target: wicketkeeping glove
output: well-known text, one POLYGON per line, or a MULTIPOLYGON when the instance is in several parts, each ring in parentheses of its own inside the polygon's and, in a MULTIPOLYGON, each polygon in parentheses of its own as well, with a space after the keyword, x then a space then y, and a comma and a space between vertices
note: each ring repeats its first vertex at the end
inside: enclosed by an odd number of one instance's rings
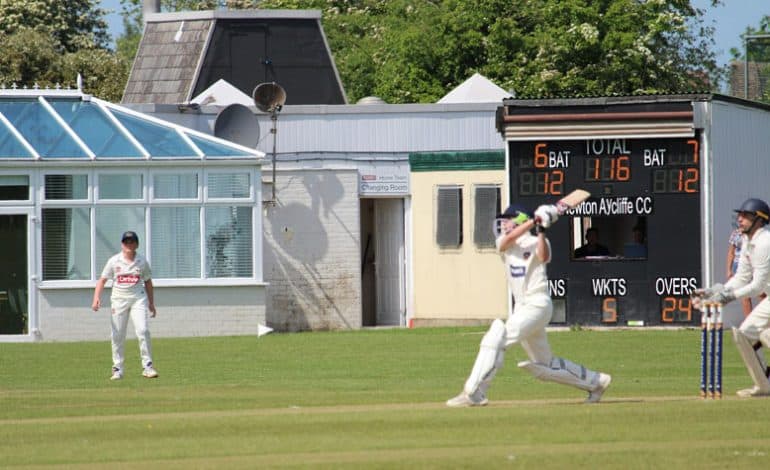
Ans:
POLYGON ((701 297, 694 295, 690 298, 692 307, 696 309, 697 310, 701 310, 703 305, 703 301, 702 297, 701 297))
POLYGON ((725 305, 732 301, 736 299, 736 297, 732 289, 728 288, 716 293, 709 298, 710 301, 725 305))
POLYGON ((724 286, 718 283, 708 288, 698 288, 694 290, 692 296, 711 300, 711 298, 718 293, 722 292, 724 290, 724 286))

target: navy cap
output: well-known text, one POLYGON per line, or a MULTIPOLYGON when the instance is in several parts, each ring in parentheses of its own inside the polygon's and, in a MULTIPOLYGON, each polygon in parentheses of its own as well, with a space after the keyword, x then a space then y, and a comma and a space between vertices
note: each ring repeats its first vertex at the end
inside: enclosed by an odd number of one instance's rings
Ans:
POLYGON ((123 233, 121 238, 121 242, 125 242, 130 240, 135 241, 137 244, 139 241, 138 235, 133 231, 127 231, 123 233))
POLYGON ((512 204, 502 213, 497 215, 497 218, 515 218, 521 214, 525 214, 528 218, 532 218, 533 214, 527 208, 522 205, 518 204, 512 204))

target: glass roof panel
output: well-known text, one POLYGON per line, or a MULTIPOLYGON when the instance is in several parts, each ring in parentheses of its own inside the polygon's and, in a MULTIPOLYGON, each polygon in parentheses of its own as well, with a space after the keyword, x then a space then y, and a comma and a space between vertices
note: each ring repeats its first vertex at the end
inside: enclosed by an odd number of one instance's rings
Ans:
POLYGON ((151 157, 176 157, 199 158, 197 154, 180 136, 172 127, 168 127, 124 113, 112 108, 111 112, 121 123, 142 145, 150 154, 151 157))
POLYGON ((0 110, 18 131, 36 150, 42 158, 89 158, 85 152, 74 140, 65 129, 61 126, 41 103, 35 99, 0 100, 0 110))
POLYGON ((18 140, 4 123, 0 120, 0 158, 33 158, 33 156, 22 143, 18 140))
POLYGON ((246 157, 253 156, 248 153, 239 149, 193 135, 187 134, 188 136, 199 149, 205 154, 207 158, 224 157, 246 157))
POLYGON ((97 157, 130 158, 142 158, 143 156, 140 150, 134 145, 96 104, 79 100, 61 100, 47 99, 62 118, 78 135, 97 157))

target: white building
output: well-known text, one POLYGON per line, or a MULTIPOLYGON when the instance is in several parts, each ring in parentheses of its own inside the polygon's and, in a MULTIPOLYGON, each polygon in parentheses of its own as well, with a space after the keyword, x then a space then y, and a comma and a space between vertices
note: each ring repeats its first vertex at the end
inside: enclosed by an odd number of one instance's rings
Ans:
POLYGON ((261 167, 264 153, 85 95, 77 90, 4 90, 0 91, 0 245, 2 249, 0 269, 0 341, 108 339, 109 335, 109 309, 94 313, 90 308, 94 286, 108 257, 120 250, 120 233, 132 229, 140 235, 140 251, 150 260, 159 314, 150 325, 154 336, 177 336, 254 334, 265 319, 265 284, 263 280, 261 167))

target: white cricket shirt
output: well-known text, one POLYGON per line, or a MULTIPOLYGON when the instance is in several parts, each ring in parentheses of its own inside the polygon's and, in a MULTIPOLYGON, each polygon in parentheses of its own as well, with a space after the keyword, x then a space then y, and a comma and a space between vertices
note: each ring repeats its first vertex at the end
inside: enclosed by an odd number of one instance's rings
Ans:
POLYGON ((724 286, 733 289, 737 298, 756 296, 764 292, 770 292, 770 230, 765 226, 756 231, 753 237, 749 240, 744 234, 742 247, 737 272, 724 286))
POLYGON ((145 281, 151 279, 151 269, 146 259, 137 252, 133 261, 126 260, 121 252, 109 258, 100 277, 113 280, 111 295, 112 299, 138 298, 145 295, 145 291, 144 287, 145 281))
MULTIPOLYGON (((515 299, 523 300, 527 295, 548 293, 548 281, 546 269, 546 263, 550 261, 550 257, 545 261, 540 261, 535 252, 538 241, 538 237, 526 232, 521 236, 504 252, 500 253, 505 264, 509 287, 515 299)), ((496 238, 496 245, 499 251, 500 244, 504 236, 496 238)), ((550 252, 550 242, 546 238, 546 243, 550 252)))

